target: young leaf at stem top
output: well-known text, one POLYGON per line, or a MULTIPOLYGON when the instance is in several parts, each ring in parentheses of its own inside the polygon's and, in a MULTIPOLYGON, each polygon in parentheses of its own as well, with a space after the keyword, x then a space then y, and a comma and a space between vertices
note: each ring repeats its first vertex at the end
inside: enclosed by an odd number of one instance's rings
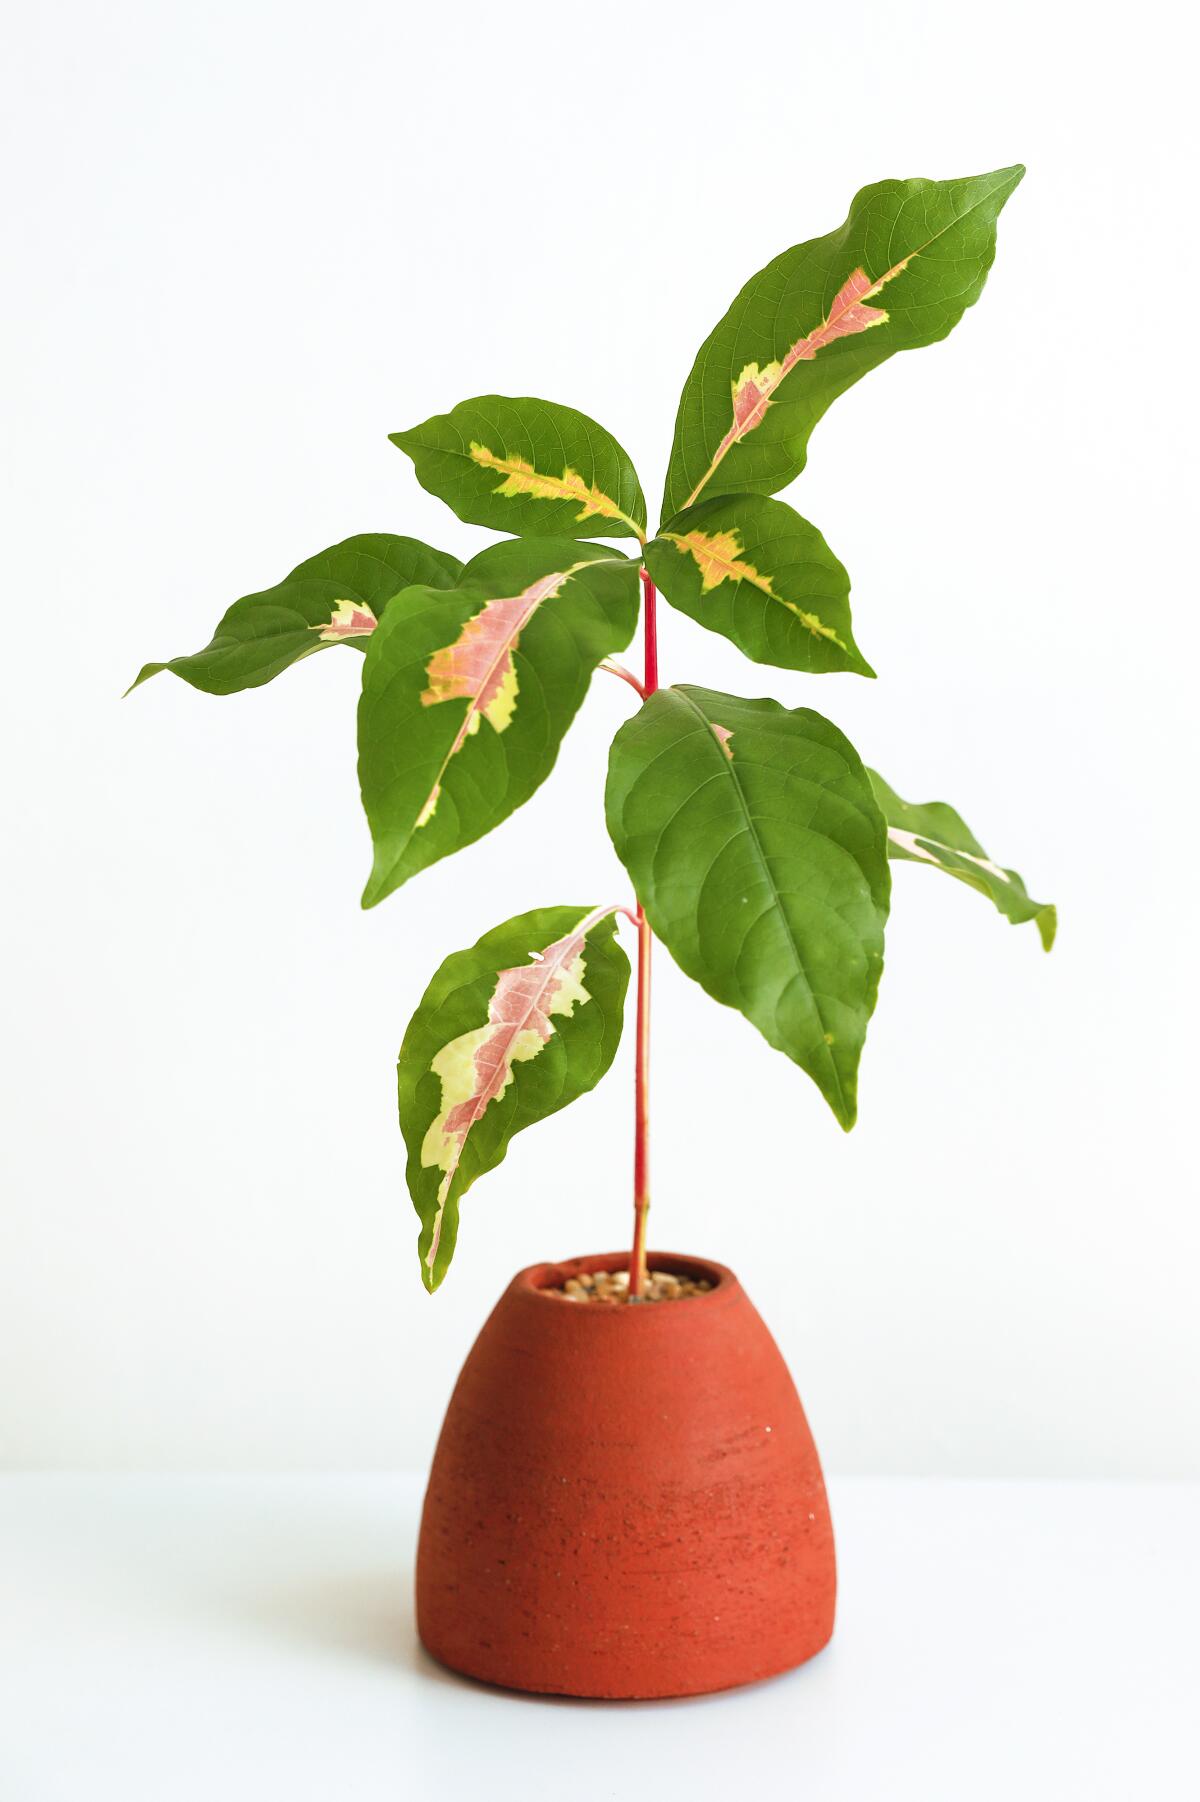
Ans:
POLYGON ((576 409, 528 397, 492 396, 475 397, 409 430, 391 434, 391 441, 411 456, 420 485, 443 500, 465 521, 519 535, 566 535, 583 538, 645 537, 646 503, 630 457, 606 429, 576 409))
POLYGON ((421 1223, 419 1250, 423 1282, 432 1291, 441 1282, 455 1250, 461 1197, 478 1176, 500 1164, 515 1133, 547 1117, 595 1086, 611 1064, 620 1040, 629 964, 615 937, 615 907, 549 907, 521 915, 488 932, 472 948, 452 954, 440 965, 407 1029, 398 1061, 399 1113, 408 1152, 408 1187, 421 1223))
POLYGON ((944 338, 979 296, 995 254, 997 216, 1025 172, 1017 165, 982 176, 948 181, 885 181, 860 190, 842 227, 784 252, 751 278, 701 348, 681 397, 663 507, 664 520, 708 495, 738 492, 772 493, 787 485, 805 466, 809 434, 832 401, 890 355, 944 338))
POLYGON ((639 564, 611 549, 568 539, 520 539, 492 546, 466 565, 460 586, 446 593, 416 587, 405 592, 368 643, 358 721, 360 787, 374 845, 374 865, 362 900, 365 907, 379 902, 414 874, 484 835, 529 798, 552 769, 561 740, 583 700, 596 664, 627 645, 637 624, 639 564))
POLYGON ((719 1001, 736 1008, 813 1078, 844 1129, 855 1121, 858 1064, 878 988, 890 891, 885 825, 863 765, 849 742, 827 719, 807 709, 788 710, 771 700, 747 700, 691 686, 660 689, 617 734, 610 755, 606 810, 610 834, 654 929, 682 968, 719 1001))

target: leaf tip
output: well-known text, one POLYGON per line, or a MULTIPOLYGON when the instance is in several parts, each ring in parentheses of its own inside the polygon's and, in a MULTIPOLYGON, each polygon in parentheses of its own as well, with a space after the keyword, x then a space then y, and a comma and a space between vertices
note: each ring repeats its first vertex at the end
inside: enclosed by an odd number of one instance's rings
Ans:
POLYGON ((1043 951, 1049 954, 1055 942, 1057 931, 1057 907, 1051 903, 1039 910, 1034 918, 1040 935, 1043 951))
POLYGON ((368 910, 379 904, 403 884, 404 877, 396 878, 394 863, 383 864, 377 856, 362 893, 360 905, 363 910, 368 910))
MULTIPOLYGON (((834 1116, 844 1133, 849 1133, 854 1127, 857 1120, 857 1096, 854 1087, 848 1087, 836 1074, 831 1085, 820 1084, 821 1090, 834 1116)), ((826 1041, 827 1046, 831 1042, 827 1036, 826 1041)))
POLYGON ((141 670, 134 680, 123 693, 121 699, 126 698, 140 685, 154 675, 164 670, 168 666, 163 663, 147 663, 141 670))
POLYGON ((993 182, 998 186, 1005 186, 1010 193, 1018 185, 1027 172, 1026 165, 1018 162, 1013 164, 1001 166, 979 176, 976 180, 993 182))
POLYGON ((999 204, 1002 208, 1024 178, 1027 171, 1025 164, 1017 163, 999 169, 994 172, 998 187, 1002 192, 999 204))

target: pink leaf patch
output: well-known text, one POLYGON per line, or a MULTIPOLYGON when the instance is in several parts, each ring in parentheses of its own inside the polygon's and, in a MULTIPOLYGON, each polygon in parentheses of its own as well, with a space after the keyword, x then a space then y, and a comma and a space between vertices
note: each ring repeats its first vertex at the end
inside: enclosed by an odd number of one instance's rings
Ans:
POLYGON ((428 686, 421 695, 422 706, 433 706, 452 699, 467 699, 468 706, 463 720, 415 824, 422 827, 435 811, 445 770, 470 735, 478 731, 481 719, 486 718, 498 734, 508 727, 516 710, 519 685, 514 657, 521 633, 543 601, 555 595, 565 581, 585 564, 575 564, 571 569, 542 576, 517 596, 488 599, 477 614, 465 623, 456 642, 434 653, 427 667, 428 686))
POLYGON ((428 685, 421 698, 425 707, 464 697, 470 702, 468 731, 476 731, 481 714, 500 732, 509 724, 515 708, 518 684, 513 656, 523 629, 541 601, 556 591, 564 579, 564 572, 554 572, 538 580, 518 596, 489 599, 478 614, 467 621, 455 643, 436 652, 427 666, 428 685))
POLYGON ((860 268, 855 269, 837 294, 824 321, 812 332, 792 346, 783 360, 782 375, 786 375, 798 362, 813 359, 819 350, 840 338, 861 332, 886 322, 888 316, 887 311, 861 304, 868 298, 878 293, 885 284, 902 271, 906 264, 902 263, 889 270, 879 281, 874 281, 860 268))
POLYGON ((864 304, 907 266, 908 257, 877 279, 870 278, 861 267, 855 269, 840 288, 823 320, 813 330, 794 342, 783 358, 760 367, 756 361, 745 366, 732 385, 732 423, 717 448, 708 470, 689 497, 687 505, 692 505, 730 449, 761 424, 780 384, 800 362, 813 360, 821 349, 844 337, 887 323, 887 311, 864 304))
POLYGON ((376 629, 378 622, 376 615, 365 603, 343 599, 336 602, 330 621, 309 628, 318 633, 321 642, 339 642, 346 639, 369 636, 376 629))
POLYGON ((734 732, 714 722, 711 725, 711 729, 727 759, 732 762, 733 754, 730 743, 734 732))
POLYGON ((421 1165, 443 1170, 427 1265, 432 1270, 437 1256, 446 1201, 470 1133, 490 1104, 505 1092, 513 1078, 514 1064, 535 1058, 555 1033, 554 1016, 571 1016, 575 1006, 591 999, 583 984, 585 943, 588 933, 616 907, 605 906, 589 912, 569 934, 531 955, 531 963, 499 972, 488 1007, 487 1024, 459 1036, 443 1047, 432 1060, 431 1068, 441 1081, 441 1109, 426 1133, 421 1153, 421 1165))

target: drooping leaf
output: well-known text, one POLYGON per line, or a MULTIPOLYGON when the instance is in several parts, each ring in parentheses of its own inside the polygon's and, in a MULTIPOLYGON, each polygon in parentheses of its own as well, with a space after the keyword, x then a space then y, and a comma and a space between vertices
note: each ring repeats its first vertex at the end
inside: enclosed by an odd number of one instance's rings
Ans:
POLYGON ((1012 924, 1035 921, 1044 950, 1050 951, 1056 934, 1057 915, 1055 906, 1031 899, 1018 872, 995 864, 954 809, 944 802, 906 803, 876 770, 867 771, 887 823, 889 856, 897 861, 912 861, 937 868, 988 897, 1012 924))
POLYGON ((698 622, 727 637, 754 661, 815 673, 850 670, 868 676, 874 674, 854 642, 850 620, 848 575, 817 529, 785 503, 757 494, 709 499, 675 517, 645 549, 648 572, 669 601, 698 622))
POLYGON ((615 937, 615 908, 550 907, 526 913, 490 931, 470 949, 451 954, 436 973, 405 1033, 398 1064, 399 1112, 408 1152, 408 1187, 422 1224, 418 1247, 423 1281, 431 1291, 442 1281, 455 1249, 461 1197, 478 1176, 500 1164, 515 1133, 545 1118, 594 1087, 612 1062, 620 1039, 629 965, 615 937))
POLYGON ((446 502, 462 520, 517 535, 566 535, 579 538, 631 536, 645 538, 646 506, 637 475, 626 452, 600 424, 572 408, 529 397, 482 396, 465 401, 411 429, 391 434, 391 440, 411 457, 420 485, 446 502))
POLYGON ((788 249, 751 278, 702 347, 681 398, 663 508, 664 522, 706 493, 776 492, 804 468, 809 434, 833 400, 891 354, 943 339, 979 296, 995 253, 996 217, 1025 172, 1018 164, 983 176, 947 181, 885 181, 859 191, 844 224, 830 235, 788 249))
POLYGON ((583 699, 596 664, 629 642, 638 618, 638 564, 608 548, 564 539, 527 539, 494 545, 468 564, 453 592, 411 588, 369 641, 359 711, 359 778, 374 845, 374 862, 362 905, 375 905, 417 872, 484 835, 531 796, 553 767, 558 746, 583 699))
POLYGON ((363 647, 393 596, 413 583, 445 589, 455 584, 463 567, 458 559, 413 539, 389 534, 358 534, 304 561, 274 588, 238 599, 223 615, 209 644, 197 653, 145 665, 131 687, 166 669, 205 692, 219 696, 262 685, 302 658, 337 642, 363 647))
POLYGON ((737 1008, 812 1077, 845 1129, 855 1123, 858 1062, 878 989, 890 889, 885 824, 858 754, 835 726, 810 709, 787 710, 772 700, 746 700, 696 687, 660 689, 616 735, 610 757, 606 809, 610 833, 654 929, 683 969, 719 1001, 737 1008))

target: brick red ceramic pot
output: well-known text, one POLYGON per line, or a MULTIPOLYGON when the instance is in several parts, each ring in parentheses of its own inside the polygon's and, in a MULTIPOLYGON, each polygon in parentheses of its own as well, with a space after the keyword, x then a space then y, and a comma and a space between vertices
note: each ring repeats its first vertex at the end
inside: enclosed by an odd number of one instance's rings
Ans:
POLYGON ((652 1254, 651 1266, 711 1279, 713 1290, 688 1299, 637 1305, 581 1304, 547 1292, 576 1272, 628 1268, 628 1254, 610 1254, 527 1268, 515 1277, 483 1328, 458 1379, 435 1454, 424 1508, 417 1562, 418 1629, 426 1648, 442 1663, 471 1676, 521 1690, 603 1698, 646 1698, 702 1693, 751 1682, 796 1666, 826 1645, 834 1625, 835 1571, 832 1531, 819 1460, 796 1389, 773 1339, 734 1274, 723 1266, 672 1254, 652 1254))

